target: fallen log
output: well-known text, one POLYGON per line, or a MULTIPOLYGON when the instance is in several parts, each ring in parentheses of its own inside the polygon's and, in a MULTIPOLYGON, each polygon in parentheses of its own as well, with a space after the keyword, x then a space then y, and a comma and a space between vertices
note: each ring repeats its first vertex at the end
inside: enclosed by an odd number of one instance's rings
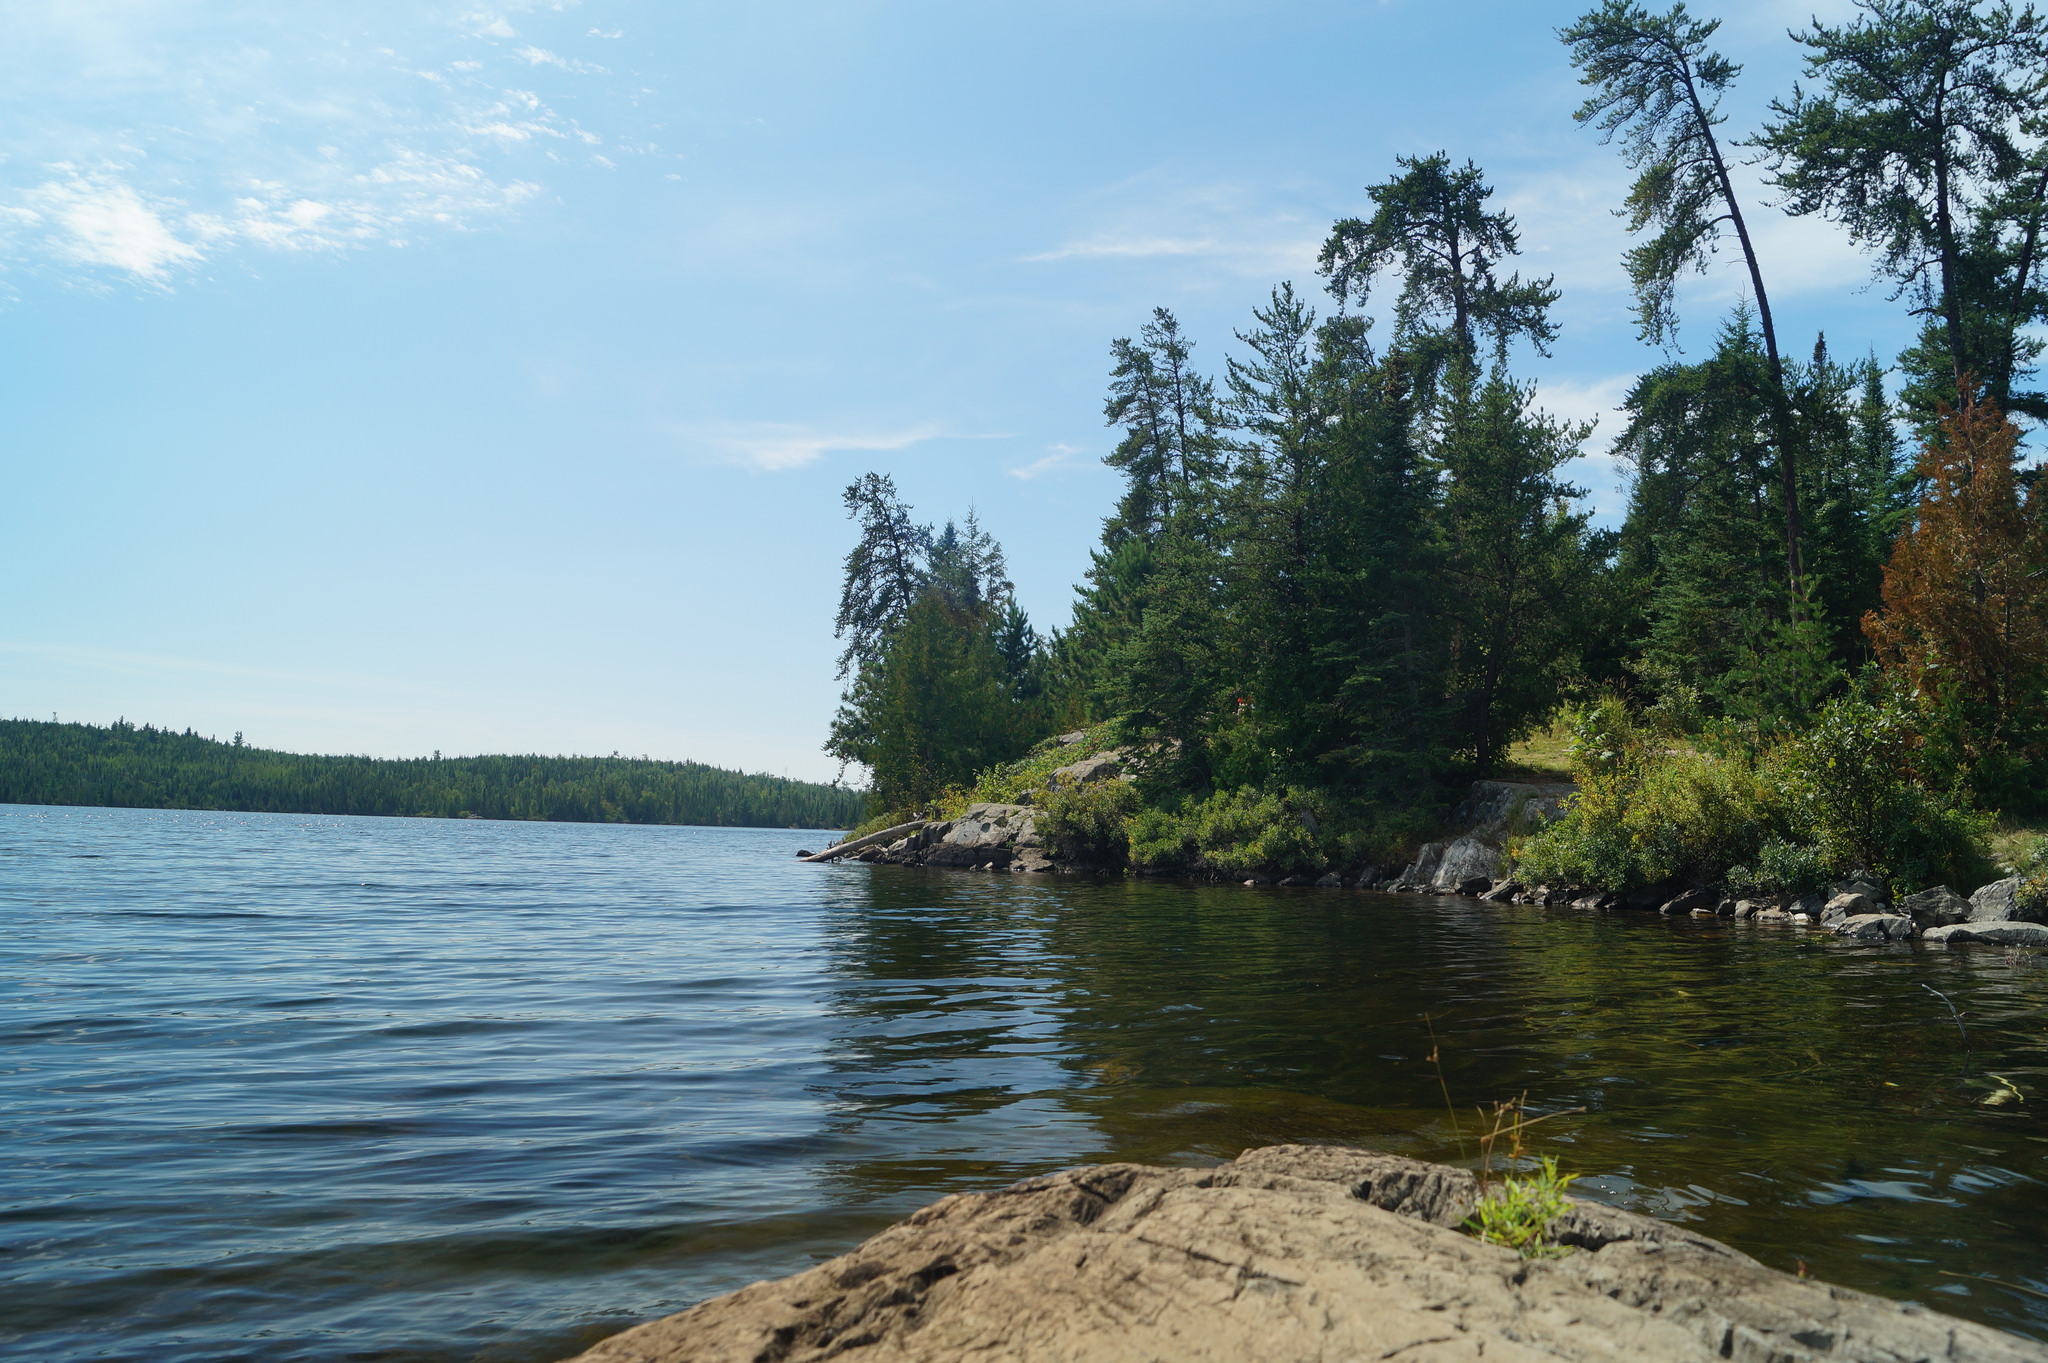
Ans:
POLYGON ((807 862, 822 862, 835 859, 880 843, 886 843, 928 826, 929 821, 917 820, 888 828, 829 848, 801 859, 807 862))

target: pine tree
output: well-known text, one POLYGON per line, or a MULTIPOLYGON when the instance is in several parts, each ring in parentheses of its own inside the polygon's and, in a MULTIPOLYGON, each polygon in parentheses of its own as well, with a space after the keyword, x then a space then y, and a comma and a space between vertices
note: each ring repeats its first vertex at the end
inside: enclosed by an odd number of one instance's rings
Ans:
POLYGON ((1376 276, 1397 270, 1403 283, 1395 309, 1395 341, 1409 353, 1418 396, 1426 410, 1440 379, 1455 360, 1476 364, 1482 336, 1492 341, 1496 359, 1504 359, 1510 342, 1521 336, 1544 355, 1556 334, 1547 312, 1558 296, 1551 277, 1524 282, 1517 273, 1502 280, 1497 266, 1520 251, 1518 232, 1512 216, 1485 207, 1493 192, 1471 161, 1456 169, 1443 151, 1426 157, 1397 157, 1398 175, 1366 190, 1376 205, 1372 218, 1339 220, 1322 248, 1318 265, 1340 303, 1365 302, 1376 276))
POLYGON ((1918 470, 1924 486, 1914 528, 1900 537, 1884 572, 1882 609, 1865 617, 1865 628, 1886 671, 1925 713, 1936 755, 1989 803, 2040 802, 2044 780, 2037 764, 2048 755, 2048 512, 2038 491, 2022 497, 2015 474, 2019 431, 1989 398, 1942 413, 1941 438, 1924 445, 1918 470))

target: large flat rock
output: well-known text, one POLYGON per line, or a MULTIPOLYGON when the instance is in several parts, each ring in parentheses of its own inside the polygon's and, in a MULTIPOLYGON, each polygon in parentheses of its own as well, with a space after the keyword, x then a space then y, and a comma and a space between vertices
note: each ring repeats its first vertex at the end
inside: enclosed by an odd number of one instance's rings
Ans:
POLYGON ((939 1201, 837 1259, 786 1279, 754 1285, 608 1339, 576 1363, 794 1363, 833 1358, 928 1362, 1189 1360, 1276 1363, 1280 1360, 1688 1360, 2048 1363, 2048 1347, 1930 1311, 1770 1270, 1725 1245, 1650 1219, 1581 1202, 1554 1225, 1558 1239, 1577 1248, 1565 1258, 1529 1262, 1457 1231, 1477 1196, 1467 1172, 1358 1150, 1285 1146, 1249 1151, 1233 1163, 1202 1171, 1110 1163, 939 1201))

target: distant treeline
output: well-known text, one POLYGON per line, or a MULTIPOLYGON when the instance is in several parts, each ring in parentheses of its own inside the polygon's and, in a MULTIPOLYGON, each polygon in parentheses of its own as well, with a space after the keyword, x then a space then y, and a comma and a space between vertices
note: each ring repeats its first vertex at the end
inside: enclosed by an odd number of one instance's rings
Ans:
POLYGON ((866 794, 845 788, 683 762, 591 757, 491 756, 406 759, 303 755, 256 748, 196 735, 119 722, 109 726, 0 719, 0 803, 226 810, 258 812, 765 827, 844 828, 859 822, 866 794))

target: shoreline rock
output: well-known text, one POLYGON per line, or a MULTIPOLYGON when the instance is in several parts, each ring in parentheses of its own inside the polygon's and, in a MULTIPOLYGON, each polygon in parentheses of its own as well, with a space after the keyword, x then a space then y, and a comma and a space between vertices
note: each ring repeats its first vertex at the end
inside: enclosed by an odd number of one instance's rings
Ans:
POLYGON ((1564 1257, 1528 1260, 1460 1232, 1479 1194, 1470 1172, 1351 1148, 1281 1146, 1254 1150, 1211 1170, 1108 1163, 1021 1182, 1001 1190, 945 1197, 842 1256, 787 1278, 753 1285, 604 1340, 572 1363, 801 1363, 841 1357, 921 1363, 960 1359, 1110 1363, 1168 1358, 1240 1363, 1393 1357, 1423 1363, 1545 1359, 1881 1363, 1934 1358, 1981 1363, 2048 1363, 2048 1346, 1950 1316, 1773 1270, 1725 1245, 1666 1222, 1579 1201, 1550 1225, 1564 1257))
MULTIPOLYGON (((1260 872, 1208 876, 1210 880, 1254 886, 1373 889, 1602 912, 1629 909, 1674 916, 1719 917, 1827 929, 1849 944, 1880 945, 1920 939, 1930 943, 2048 947, 2048 906, 2023 903, 2017 874, 1983 886, 1967 899, 1947 886, 1936 886, 1894 902, 1881 877, 1860 873, 1835 883, 1825 893, 1727 896, 1719 886, 1667 884, 1621 894, 1576 887, 1527 886, 1511 878, 1505 855, 1506 834, 1517 822, 1553 818, 1576 788, 1570 783, 1475 781, 1456 817, 1476 821, 1466 833, 1423 846, 1414 861, 1391 875, 1373 866, 1350 878, 1338 871, 1282 876, 1260 872)), ((817 853, 800 854, 811 863, 847 858, 864 862, 1010 873, 1094 874, 1111 868, 1061 859, 1038 831, 1045 810, 1031 804, 976 803, 955 819, 908 823, 817 853)), ((1046 783, 1055 789, 1127 778, 1123 752, 1112 751, 1062 767, 1046 783)))

